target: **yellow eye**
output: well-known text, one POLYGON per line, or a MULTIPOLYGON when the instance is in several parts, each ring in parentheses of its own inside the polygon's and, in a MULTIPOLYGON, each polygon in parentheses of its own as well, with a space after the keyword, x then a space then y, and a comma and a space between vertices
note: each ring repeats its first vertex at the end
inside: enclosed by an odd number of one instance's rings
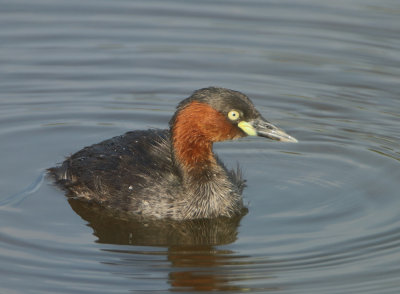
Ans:
POLYGON ((235 110, 231 110, 228 114, 228 118, 233 121, 234 121, 238 120, 240 116, 239 112, 235 110))

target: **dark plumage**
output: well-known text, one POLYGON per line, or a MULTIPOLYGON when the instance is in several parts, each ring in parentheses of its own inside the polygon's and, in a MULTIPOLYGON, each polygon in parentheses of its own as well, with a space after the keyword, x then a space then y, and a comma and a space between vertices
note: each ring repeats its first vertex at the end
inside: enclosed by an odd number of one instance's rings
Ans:
POLYGON ((296 140, 265 120, 255 108, 249 99, 242 93, 226 89, 213 87, 195 91, 193 95, 181 102, 170 122, 170 130, 157 130, 133 131, 85 148, 66 159, 61 166, 49 169, 50 174, 55 177, 57 182, 68 191, 70 196, 97 202, 103 206, 149 217, 179 219, 211 218, 221 216, 233 216, 241 213, 243 206, 241 195, 244 184, 239 172, 228 171, 212 152, 212 142, 234 139, 250 135, 257 135, 280 141, 295 142, 296 140))

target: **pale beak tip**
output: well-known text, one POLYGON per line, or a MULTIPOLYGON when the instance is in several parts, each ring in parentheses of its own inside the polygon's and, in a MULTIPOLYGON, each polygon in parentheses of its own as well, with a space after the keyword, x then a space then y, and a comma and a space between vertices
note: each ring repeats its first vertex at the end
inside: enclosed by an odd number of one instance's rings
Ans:
POLYGON ((297 139, 293 137, 288 135, 284 140, 281 141, 283 142, 298 143, 298 140, 297 139))

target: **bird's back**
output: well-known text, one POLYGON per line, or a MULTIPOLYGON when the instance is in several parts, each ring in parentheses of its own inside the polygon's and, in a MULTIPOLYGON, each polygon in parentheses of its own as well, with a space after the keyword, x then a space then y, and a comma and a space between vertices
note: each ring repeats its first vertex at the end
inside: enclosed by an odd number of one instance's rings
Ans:
POLYGON ((129 132, 124 134, 84 148, 66 159, 61 166, 49 169, 50 173, 56 178, 57 182, 73 196, 96 201, 106 206, 133 211, 138 204, 144 202, 155 194, 159 197, 171 198, 169 191, 172 187, 179 187, 179 179, 172 160, 170 139, 168 130, 147 130, 129 132))

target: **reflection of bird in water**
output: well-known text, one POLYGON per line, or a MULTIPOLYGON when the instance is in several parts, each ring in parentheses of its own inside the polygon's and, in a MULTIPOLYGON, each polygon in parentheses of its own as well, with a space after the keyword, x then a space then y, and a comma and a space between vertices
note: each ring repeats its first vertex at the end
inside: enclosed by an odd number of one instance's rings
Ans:
POLYGON ((217 290, 224 291, 242 290, 240 286, 231 284, 233 277, 238 278, 238 276, 232 273, 227 266, 233 264, 237 264, 239 261, 234 259, 234 252, 226 250, 219 250, 211 246, 197 246, 195 247, 190 246, 186 247, 177 247, 169 248, 168 253, 168 259, 172 264, 173 269, 169 275, 169 281, 174 290, 181 291, 213 291, 217 290))
MULTIPOLYGON (((230 244, 237 239, 237 230, 241 217, 237 216, 229 218, 223 217, 208 219, 200 219, 180 221, 172 220, 143 219, 143 218, 126 214, 121 214, 94 203, 85 202, 70 198, 69 202, 74 211, 84 219, 93 230, 93 234, 98 238, 97 243, 125 245, 150 246, 154 248, 167 247, 168 251, 157 249, 157 255, 165 255, 171 265, 163 269, 168 271, 168 282, 174 290, 180 291, 231 290, 241 290, 239 286, 232 285, 232 275, 236 280, 238 276, 232 274, 226 265, 244 263, 245 256, 237 256, 231 251, 217 248, 214 246, 230 244)), ((131 265, 129 255, 123 254, 123 267, 129 271, 129 266, 132 266, 134 272, 137 266, 137 258, 132 258, 131 265)), ((132 254, 153 254, 152 250, 136 252, 136 247, 132 247, 132 254)), ((116 254, 122 254, 117 247, 116 254)), ((130 253, 129 249, 125 249, 124 253, 130 253)), ((106 250, 113 251, 111 248, 106 250)))
POLYGON ((206 88, 194 92, 192 96, 184 100, 178 105, 177 110, 170 122, 170 130, 133 131, 85 148, 69 157, 61 166, 49 170, 59 183, 74 196, 99 203, 103 206, 140 215, 159 218, 184 219, 213 218, 221 216, 231 217, 240 214, 243 208, 241 193, 245 183, 238 172, 228 171, 213 153, 212 146, 214 142, 240 138, 248 135, 264 137, 279 141, 296 142, 294 138, 265 120, 255 108, 249 98, 242 93, 222 88, 206 88))

